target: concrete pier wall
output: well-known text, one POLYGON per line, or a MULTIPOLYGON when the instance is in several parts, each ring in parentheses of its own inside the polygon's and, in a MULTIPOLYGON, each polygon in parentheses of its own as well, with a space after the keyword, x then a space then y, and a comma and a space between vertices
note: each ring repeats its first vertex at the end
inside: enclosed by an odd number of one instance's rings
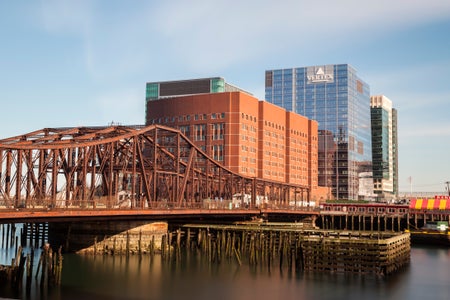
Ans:
POLYGON ((88 253, 99 253, 104 252, 110 254, 121 254, 138 252, 155 251, 160 251, 162 235, 167 234, 168 226, 166 222, 131 221, 113 222, 104 221, 100 222, 83 222, 61 223, 49 223, 49 241, 51 245, 58 246, 62 246, 64 252, 88 253))

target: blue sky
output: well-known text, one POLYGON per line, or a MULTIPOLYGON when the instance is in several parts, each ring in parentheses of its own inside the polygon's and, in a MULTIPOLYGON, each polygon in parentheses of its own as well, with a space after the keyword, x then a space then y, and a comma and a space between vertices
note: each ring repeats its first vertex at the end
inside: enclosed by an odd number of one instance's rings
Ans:
POLYGON ((145 115, 145 82, 216 76, 222 76, 229 82, 251 92, 260 99, 264 98, 264 70, 328 64, 348 63, 357 69, 360 77, 370 85, 371 94, 383 94, 392 100, 399 114, 399 182, 401 191, 445 192, 444 183, 450 179, 450 0, 388 0, 366 1, 356 0, 274 1, 270 0, 226 1, 188 1, 42 0, 38 1, 0 1, 0 139, 48 127, 107 125, 112 122, 124 124, 143 124, 145 115), (412 186, 407 180, 412 176, 412 186))

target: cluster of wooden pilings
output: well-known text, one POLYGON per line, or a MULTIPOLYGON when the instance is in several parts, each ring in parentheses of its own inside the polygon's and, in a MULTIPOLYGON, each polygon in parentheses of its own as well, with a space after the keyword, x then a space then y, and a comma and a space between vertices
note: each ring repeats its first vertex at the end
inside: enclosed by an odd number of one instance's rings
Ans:
POLYGON ((41 288, 47 288, 53 286, 60 285, 61 281, 62 265, 62 258, 61 249, 57 252, 53 252, 52 248, 45 241, 47 235, 46 224, 23 224, 19 233, 16 224, 1 224, 2 236, 2 248, 6 251, 12 247, 15 248, 16 257, 12 261, 10 265, 0 265, 0 285, 4 286, 8 285, 14 290, 18 291, 22 288, 24 275, 26 278, 26 292, 30 291, 33 279, 33 274, 35 253, 35 249, 40 248, 42 249, 34 279, 39 282, 41 288), (25 256, 23 247, 28 246, 30 250, 25 256))
POLYGON ((48 240, 48 223, 24 223, 21 233, 21 239, 22 245, 27 245, 36 249, 44 246, 48 240))
POLYGON ((61 284, 61 280, 62 268, 63 257, 61 251, 62 248, 60 246, 57 252, 53 251, 49 244, 45 244, 43 248, 41 253, 39 262, 37 267, 36 276, 37 279, 40 272, 40 281, 41 287, 45 287, 59 285, 61 284))
POLYGON ((15 247, 17 252, 19 245, 23 247, 28 246, 32 248, 39 248, 43 246, 47 238, 47 223, 25 223, 21 225, 20 232, 17 232, 18 225, 14 223, 9 224, 0 224, 0 231, 2 232, 1 239, 1 249, 8 249, 11 247, 15 247))
POLYGON ((155 236, 152 236, 150 241, 146 243, 143 240, 143 236, 141 231, 136 238, 133 234, 128 231, 124 233, 125 238, 119 237, 115 237, 109 238, 106 242, 105 240, 99 241, 96 237, 93 246, 88 248, 83 249, 76 252, 79 254, 106 255, 133 255, 135 254, 140 255, 145 254, 149 254, 153 256, 156 253, 160 253, 160 248, 155 241, 155 236))
MULTIPOLYGON (((165 222, 152 222, 147 224, 141 225, 115 234, 111 236, 94 236, 93 239, 92 245, 75 252, 81 254, 106 255, 135 255, 148 254, 153 255, 161 252, 162 235, 168 235, 168 224, 165 222)), ((79 235, 78 239, 86 238, 86 235, 79 235)))
POLYGON ((373 274, 386 275, 394 272, 409 263, 410 257, 410 237, 408 233, 347 231, 331 231, 315 229, 306 229, 299 224, 260 223, 255 225, 251 224, 231 225, 214 225, 194 224, 184 225, 172 235, 175 236, 166 240, 171 242, 161 249, 177 249, 184 247, 190 250, 195 249, 200 252, 212 262, 233 257, 239 265, 245 260, 250 265, 266 264, 269 268, 275 266, 293 268, 298 271, 322 271, 344 273, 373 274))

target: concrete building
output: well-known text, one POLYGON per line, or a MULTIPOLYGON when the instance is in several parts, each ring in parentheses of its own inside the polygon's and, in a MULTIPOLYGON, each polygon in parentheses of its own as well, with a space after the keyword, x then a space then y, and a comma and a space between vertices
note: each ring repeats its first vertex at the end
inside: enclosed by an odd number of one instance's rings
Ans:
POLYGON ((348 64, 337 64, 283 69, 269 70, 265 72, 265 97, 267 101, 318 122, 319 144, 318 168, 319 172, 319 185, 331 187, 334 198, 341 199, 370 199, 374 198, 371 163, 372 159, 370 103, 370 97, 369 86, 358 75, 356 70, 348 64))
MULTIPOLYGON (((191 89, 188 94, 178 95, 170 95, 166 92, 163 98, 153 99, 147 92, 146 113, 146 125, 155 124, 160 124, 180 129, 184 134, 207 154, 231 170, 246 176, 307 186, 311 192, 310 200, 324 200, 329 193, 327 189, 318 187, 318 133, 317 122, 264 101, 260 101, 248 93, 241 90, 228 92, 201 92, 196 94, 196 89, 191 89)), ((182 85, 187 85, 188 81, 182 81, 182 85)), ((155 83, 148 83, 147 87, 151 86, 155 83)), ((178 90, 175 85, 173 89, 178 90)))
POLYGON ((379 201, 388 201, 398 197, 398 164, 397 121, 397 112, 392 106, 392 101, 383 95, 371 96, 371 118, 372 140, 373 173, 374 187, 374 191, 379 201))

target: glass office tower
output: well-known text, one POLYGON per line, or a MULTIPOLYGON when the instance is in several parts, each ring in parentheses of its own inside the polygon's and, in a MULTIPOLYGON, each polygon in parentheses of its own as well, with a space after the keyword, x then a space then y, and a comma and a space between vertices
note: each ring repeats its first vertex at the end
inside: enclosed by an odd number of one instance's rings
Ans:
POLYGON ((347 64, 339 64, 272 70, 266 71, 265 77, 265 97, 267 101, 317 121, 319 125, 319 185, 331 187, 333 196, 337 199, 373 199, 372 154, 370 100, 369 86, 357 76, 356 70, 347 64))
POLYGON ((374 186, 374 192, 377 196, 377 200, 384 201, 389 201, 393 199, 397 196, 398 184, 397 134, 397 112, 392 106, 392 101, 383 95, 371 96, 371 115, 372 137, 373 174, 374 186))

